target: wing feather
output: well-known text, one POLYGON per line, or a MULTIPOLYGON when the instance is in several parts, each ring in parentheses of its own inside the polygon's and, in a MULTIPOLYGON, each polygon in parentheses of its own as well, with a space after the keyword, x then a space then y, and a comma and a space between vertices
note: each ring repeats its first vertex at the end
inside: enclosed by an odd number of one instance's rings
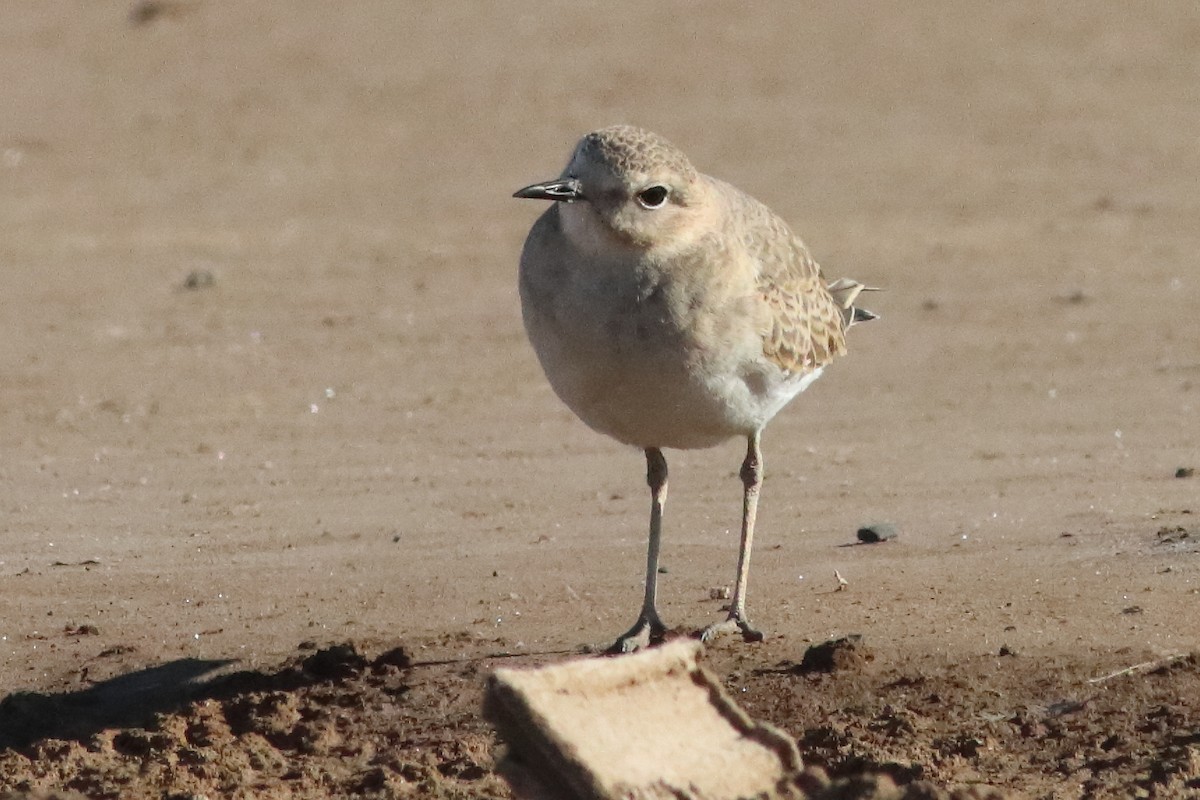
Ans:
POLYGON ((727 225, 724 236, 738 240, 742 252, 756 268, 758 294, 761 300, 763 354, 786 372, 801 374, 822 368, 846 352, 846 330, 857 322, 873 319, 877 316, 853 305, 861 292, 870 289, 847 277, 828 284, 820 267, 806 246, 784 221, 766 206, 727 183, 710 178, 725 201, 727 225))
POLYGON ((759 280, 759 291, 769 311, 770 328, 763 340, 764 355, 785 370, 795 373, 804 373, 823 367, 846 352, 845 333, 848 324, 843 311, 827 287, 821 270, 802 242, 792 236, 786 240, 789 252, 777 253, 774 258, 764 264, 759 280))

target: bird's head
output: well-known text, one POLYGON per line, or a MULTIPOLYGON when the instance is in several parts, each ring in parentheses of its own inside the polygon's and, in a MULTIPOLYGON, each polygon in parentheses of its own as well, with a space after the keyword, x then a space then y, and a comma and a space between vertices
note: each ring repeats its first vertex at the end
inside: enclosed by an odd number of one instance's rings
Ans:
POLYGON ((631 126, 619 125, 589 133, 580 140, 569 163, 558 179, 525 187, 513 196, 563 202, 560 212, 566 234, 578 241, 596 237, 637 249, 672 248, 690 241, 703 224, 710 196, 708 185, 681 151, 659 135, 631 126))

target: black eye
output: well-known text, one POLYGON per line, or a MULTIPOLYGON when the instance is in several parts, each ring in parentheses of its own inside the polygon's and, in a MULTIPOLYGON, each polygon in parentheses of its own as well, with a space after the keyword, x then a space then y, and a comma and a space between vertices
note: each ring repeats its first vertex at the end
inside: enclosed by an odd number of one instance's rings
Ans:
POLYGON ((660 185, 653 185, 643 190, 637 194, 637 201, 643 208, 650 209, 656 209, 662 207, 666 202, 669 192, 667 187, 660 185))

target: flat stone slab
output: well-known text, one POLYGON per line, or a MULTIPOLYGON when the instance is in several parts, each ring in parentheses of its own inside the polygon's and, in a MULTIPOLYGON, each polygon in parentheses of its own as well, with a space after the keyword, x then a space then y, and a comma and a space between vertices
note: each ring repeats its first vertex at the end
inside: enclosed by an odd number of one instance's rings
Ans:
POLYGON ((697 663, 703 647, 696 641, 679 641, 636 654, 607 658, 586 658, 534 669, 497 669, 488 680, 483 711, 510 749, 499 768, 520 798, 590 800, 679 798, 738 800, 771 793, 781 788, 803 768, 794 740, 779 730, 752 720, 734 703, 717 680, 697 663))

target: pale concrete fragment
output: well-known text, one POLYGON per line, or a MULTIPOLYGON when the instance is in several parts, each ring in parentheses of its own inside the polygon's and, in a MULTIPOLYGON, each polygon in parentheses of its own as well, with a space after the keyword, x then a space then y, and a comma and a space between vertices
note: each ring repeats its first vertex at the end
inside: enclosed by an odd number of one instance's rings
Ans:
POLYGON ((698 665, 699 643, 687 641, 617 658, 590 658, 529 670, 499 669, 489 678, 483 711, 511 749, 502 769, 520 797, 590 800, 673 798, 685 797, 709 800, 732 800, 770 793, 802 768, 795 742, 776 728, 754 722, 731 700, 715 678, 698 665))

